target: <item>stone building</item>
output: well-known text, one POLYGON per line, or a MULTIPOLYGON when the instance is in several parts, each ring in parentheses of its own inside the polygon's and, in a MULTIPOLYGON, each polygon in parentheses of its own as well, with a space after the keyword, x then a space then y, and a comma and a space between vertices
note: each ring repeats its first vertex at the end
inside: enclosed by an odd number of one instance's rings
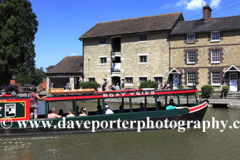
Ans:
POLYGON ((211 18, 211 9, 208 5, 203 7, 204 11, 203 19, 188 21, 179 21, 170 34, 170 64, 169 81, 172 88, 176 88, 180 84, 186 87, 191 87, 195 85, 200 90, 202 86, 206 84, 214 86, 216 91, 221 89, 221 85, 228 85, 231 91, 239 91, 240 87, 240 38, 240 16, 236 16, 216 18, 211 18))
POLYGON ((47 90, 49 90, 49 88, 64 88, 66 83, 68 82, 72 89, 79 89, 79 80, 82 79, 82 56, 68 56, 63 59, 57 64, 47 72, 47 90))
POLYGON ((105 22, 98 23, 85 33, 79 38, 83 43, 83 69, 84 81, 96 81, 102 85, 106 78, 109 82, 107 88, 108 89, 111 84, 119 83, 121 87, 128 88, 138 88, 142 81, 153 80, 160 82, 166 81, 168 80, 169 64, 169 35, 171 31, 178 22, 184 20, 181 12, 177 13, 167 14, 136 18, 105 22))

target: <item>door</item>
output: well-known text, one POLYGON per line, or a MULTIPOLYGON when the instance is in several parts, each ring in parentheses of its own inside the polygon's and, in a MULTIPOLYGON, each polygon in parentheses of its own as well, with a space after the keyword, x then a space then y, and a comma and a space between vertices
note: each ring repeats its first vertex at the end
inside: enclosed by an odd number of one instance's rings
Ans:
POLYGON ((179 74, 173 74, 173 89, 178 89, 179 81, 179 74))
POLYGON ((233 92, 238 90, 237 83, 237 78, 238 80, 237 76, 238 77, 237 73, 230 73, 229 76, 230 91, 232 91, 233 92))
POLYGON ((120 81, 120 77, 112 77, 112 86, 114 83, 115 87, 118 83, 119 87, 121 85, 120 81))

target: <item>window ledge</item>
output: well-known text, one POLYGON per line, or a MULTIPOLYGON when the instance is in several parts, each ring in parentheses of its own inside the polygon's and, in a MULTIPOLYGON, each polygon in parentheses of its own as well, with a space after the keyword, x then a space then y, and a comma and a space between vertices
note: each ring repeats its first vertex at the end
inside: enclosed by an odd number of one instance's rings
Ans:
POLYGON ((187 84, 186 86, 191 87, 195 86, 192 84, 187 84))
POLYGON ((142 41, 137 41, 140 43, 145 42, 149 42, 146 40, 142 41))
POLYGON ((197 42, 195 41, 193 42, 187 42, 187 44, 193 44, 197 42))
POLYGON ((107 44, 99 44, 99 46, 105 45, 107 44))
POLYGON ((133 83, 129 83, 127 84, 123 84, 126 86, 133 86, 133 83))
POLYGON ((216 86, 221 87, 221 84, 211 84, 212 86, 216 86))
POLYGON ((211 64, 220 64, 222 62, 211 62, 211 64))
POLYGON ((189 65, 195 65, 197 63, 193 62, 191 64, 191 62, 186 63, 189 65))
POLYGON ((138 64, 148 64, 148 62, 138 62, 138 64))
POLYGON ((210 43, 220 42, 220 40, 211 40, 210 43))
POLYGON ((107 66, 107 63, 101 63, 98 65, 103 66, 107 66))

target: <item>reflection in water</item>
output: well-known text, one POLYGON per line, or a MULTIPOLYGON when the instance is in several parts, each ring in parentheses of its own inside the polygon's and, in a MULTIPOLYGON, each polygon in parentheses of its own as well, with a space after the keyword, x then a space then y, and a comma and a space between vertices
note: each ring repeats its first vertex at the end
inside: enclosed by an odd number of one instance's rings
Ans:
MULTIPOLYGON (((81 159, 143 159, 231 159, 240 159, 239 145, 240 141, 239 130, 227 129, 222 133, 218 130, 209 129, 204 133, 199 129, 195 129, 191 128, 180 134, 177 130, 146 130, 139 133, 135 131, 90 133, 86 134, 72 134, 46 135, 25 137, 5 138, 0 138, 0 155, 2 159, 81 159)), ((228 109, 215 109, 209 108, 204 118, 206 120, 211 120, 212 115, 218 120, 228 120, 229 124, 238 119, 240 112, 240 110, 228 109)))

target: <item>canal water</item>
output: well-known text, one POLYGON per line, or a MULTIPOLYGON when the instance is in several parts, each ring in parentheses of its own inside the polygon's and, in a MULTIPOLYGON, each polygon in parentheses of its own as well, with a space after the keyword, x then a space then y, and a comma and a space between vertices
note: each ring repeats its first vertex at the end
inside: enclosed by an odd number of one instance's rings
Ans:
MULTIPOLYGON (((136 131, 112 132, 87 133, 81 134, 68 134, 50 135, 28 136, 4 138, 0 138, 0 155, 1 159, 81 159, 205 159, 240 159, 240 154, 239 150, 240 142, 240 129, 230 129, 228 127, 222 132, 218 129, 209 129, 204 132, 200 129, 191 128, 181 133, 176 129, 162 130, 145 130, 139 133, 136 131)), ((240 120, 240 109, 208 108, 204 120, 208 120, 211 121, 213 116, 217 120, 228 120, 228 124, 232 123, 236 120, 240 120)))

